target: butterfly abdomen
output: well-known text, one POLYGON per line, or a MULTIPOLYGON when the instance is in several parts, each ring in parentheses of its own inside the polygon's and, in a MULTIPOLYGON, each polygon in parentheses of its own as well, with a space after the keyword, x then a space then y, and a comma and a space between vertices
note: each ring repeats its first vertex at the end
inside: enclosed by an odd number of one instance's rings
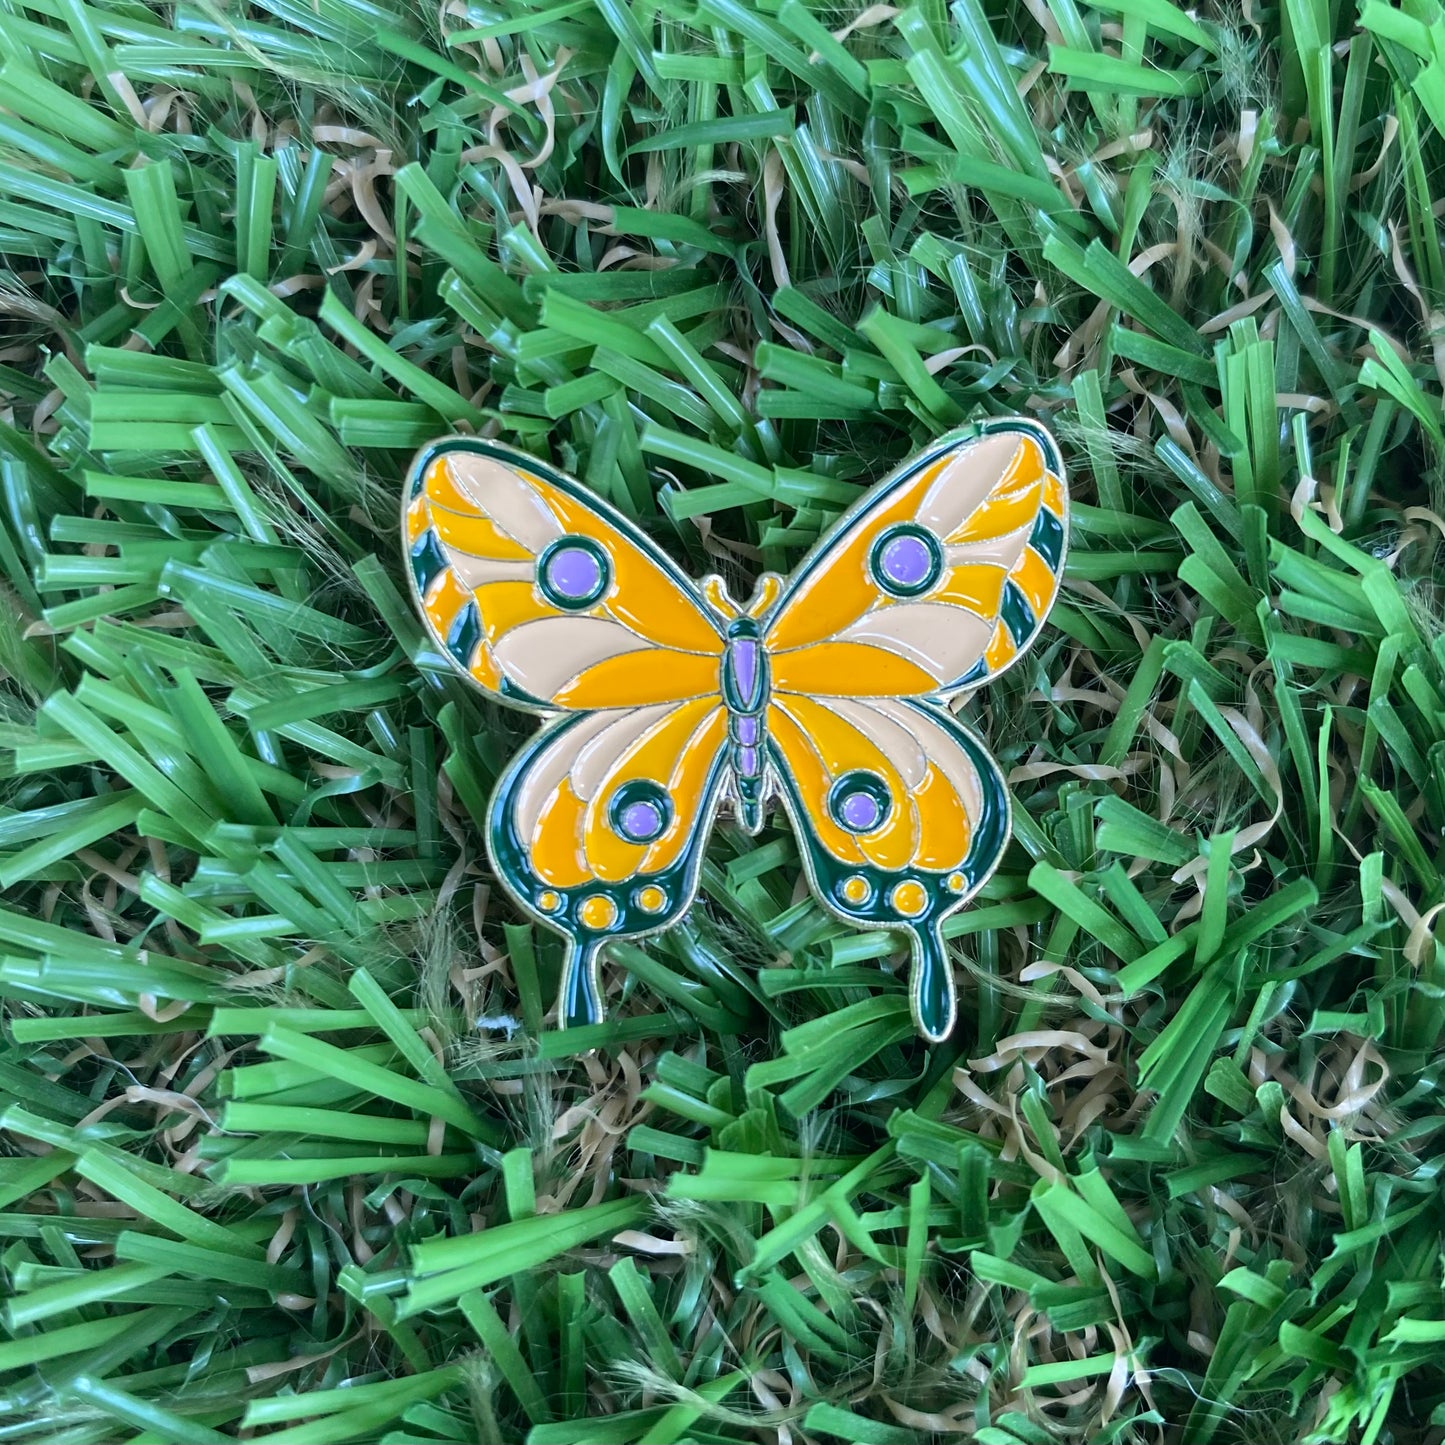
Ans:
POLYGON ((721 672, 723 697, 729 712, 729 758, 735 779, 740 823, 752 833, 761 825, 764 798, 765 718, 769 689, 769 660, 756 621, 745 616, 730 623, 721 672))

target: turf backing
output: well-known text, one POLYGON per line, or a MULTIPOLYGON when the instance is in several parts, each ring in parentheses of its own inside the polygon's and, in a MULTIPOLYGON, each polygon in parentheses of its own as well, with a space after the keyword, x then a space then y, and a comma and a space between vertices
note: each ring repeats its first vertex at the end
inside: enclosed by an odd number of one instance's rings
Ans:
POLYGON ((1445 1021, 1441 409, 1445 346, 1445 26, 1438 0, 1179 9, 1168 0, 932 0, 837 10, 794 0, 161 3, 0 0, 0 700, 0 1090, 1 1438, 40 1445, 403 1442, 918 1444, 1421 1442, 1441 1435, 1440 1032, 1445 1021), (1065 447, 1077 499, 1066 590, 1039 648, 967 710, 1010 776, 1016 839, 982 899, 950 924, 963 1021, 946 1045, 919 1045, 887 939, 844 929, 810 902, 788 831, 717 832, 689 926, 612 955, 607 1024, 564 1035, 550 1021, 558 940, 523 923, 489 881, 479 827, 491 781, 530 725, 470 692, 429 647, 405 593, 396 511, 410 451, 447 429, 480 430, 549 456, 628 512, 694 571, 787 570, 868 481, 959 420, 1018 411, 1045 417, 1065 447))

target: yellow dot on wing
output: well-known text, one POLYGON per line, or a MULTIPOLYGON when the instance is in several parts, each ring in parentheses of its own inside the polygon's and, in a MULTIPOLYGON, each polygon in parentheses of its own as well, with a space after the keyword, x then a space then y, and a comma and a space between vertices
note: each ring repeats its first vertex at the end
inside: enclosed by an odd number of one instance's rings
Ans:
POLYGON ((648 885, 639 889, 634 896, 637 906, 646 912, 653 913, 659 912, 666 906, 667 896, 663 889, 655 885, 648 885))
POLYGON ((618 914, 617 906, 611 898, 603 894, 594 894, 584 900, 579 909, 578 916, 583 925, 595 931, 603 931, 611 927, 616 921, 618 914))
POLYGON ((537 907, 543 911, 550 913, 556 911, 561 905, 562 900, 560 894, 552 890, 546 890, 537 897, 537 907))
POLYGON ((921 884, 913 880, 907 880, 896 884, 889 899, 894 909, 903 916, 912 917, 922 913, 927 907, 927 892, 921 884))
POLYGON ((855 905, 860 905, 866 902, 871 891, 865 878, 855 874, 845 879, 840 886, 840 894, 845 902, 855 905))
POLYGON ((946 881, 949 889, 955 893, 959 893, 963 892, 966 886, 966 880, 964 876, 961 872, 952 872, 948 877, 946 881))

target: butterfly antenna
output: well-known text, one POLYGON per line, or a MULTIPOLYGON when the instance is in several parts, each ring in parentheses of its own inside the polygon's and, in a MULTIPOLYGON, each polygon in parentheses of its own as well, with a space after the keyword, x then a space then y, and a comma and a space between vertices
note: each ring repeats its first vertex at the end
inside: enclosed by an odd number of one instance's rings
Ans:
POLYGON ((568 939, 564 961, 559 1013, 562 1028, 573 1028, 603 1022, 603 1015, 599 975, 600 955, 603 944, 602 940, 594 937, 580 940, 572 936, 568 939))
POLYGON ((910 989, 915 1023, 920 1033, 931 1043, 941 1042, 951 1033, 956 1019, 956 999, 951 967, 937 922, 910 929, 913 941, 910 989))

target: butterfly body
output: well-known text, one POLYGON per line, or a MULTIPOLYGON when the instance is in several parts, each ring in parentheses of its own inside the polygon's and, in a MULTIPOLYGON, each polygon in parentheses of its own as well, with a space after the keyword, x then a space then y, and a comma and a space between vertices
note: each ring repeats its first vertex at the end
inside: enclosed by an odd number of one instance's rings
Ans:
POLYGON ((502 700, 540 712, 550 719, 503 773, 490 806, 486 841, 497 873, 524 908, 569 940, 560 1011, 564 1024, 600 1021, 599 953, 608 940, 640 936, 676 922, 695 897, 708 829, 721 811, 755 834, 776 804, 792 821, 809 883, 822 904, 852 926, 900 930, 912 940, 911 998, 918 1027, 931 1040, 948 1034, 956 1009, 940 924, 984 884, 1006 846, 1010 822, 1007 786, 984 744, 949 711, 947 700, 999 674, 1033 642, 1056 593, 1063 563, 1068 497, 1053 440, 1034 422, 987 423, 941 442, 865 494, 788 579, 766 574, 745 606, 735 603, 718 577, 694 585, 647 536, 572 479, 495 443, 454 437, 423 450, 413 469, 403 520, 417 600, 433 638, 452 665, 502 700))
POLYGON ((754 835, 761 829, 765 807, 766 716, 769 686, 768 656, 757 621, 745 616, 730 621, 721 672, 721 691, 728 710, 729 762, 735 787, 737 811, 740 824, 754 835))

